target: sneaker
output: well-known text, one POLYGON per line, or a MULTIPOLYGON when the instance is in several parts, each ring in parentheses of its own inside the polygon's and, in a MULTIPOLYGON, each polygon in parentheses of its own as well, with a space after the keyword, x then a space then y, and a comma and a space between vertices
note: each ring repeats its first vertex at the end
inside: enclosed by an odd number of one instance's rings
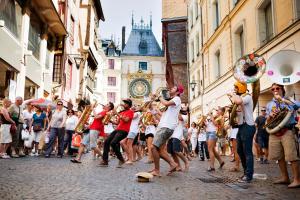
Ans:
POLYGON ((11 156, 14 158, 19 158, 19 155, 14 152, 13 152, 11 156))
POLYGON ((125 162, 123 161, 119 161, 118 166, 117 164, 117 168, 122 168, 122 167, 125 162))
POLYGON ((26 156, 22 150, 19 151, 19 156, 21 157, 25 157, 26 156))
POLYGON ((35 156, 39 156, 39 153, 37 152, 36 151, 35 156))
POLYGON ((5 153, 3 153, 1 157, 3 159, 10 159, 11 157, 5 153))
POLYGON ((35 156, 35 153, 30 153, 30 156, 33 156, 31 157, 35 156))
POLYGON ((246 176, 244 176, 240 179, 238 179, 238 182, 241 183, 250 183, 252 179, 251 179, 246 176))

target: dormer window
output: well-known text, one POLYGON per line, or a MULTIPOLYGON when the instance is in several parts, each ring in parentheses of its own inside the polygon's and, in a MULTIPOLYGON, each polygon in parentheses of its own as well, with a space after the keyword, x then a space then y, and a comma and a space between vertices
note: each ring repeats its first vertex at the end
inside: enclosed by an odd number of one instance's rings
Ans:
POLYGON ((147 54, 147 45, 148 47, 147 42, 145 39, 141 39, 140 43, 139 44, 139 52, 142 54, 147 54))

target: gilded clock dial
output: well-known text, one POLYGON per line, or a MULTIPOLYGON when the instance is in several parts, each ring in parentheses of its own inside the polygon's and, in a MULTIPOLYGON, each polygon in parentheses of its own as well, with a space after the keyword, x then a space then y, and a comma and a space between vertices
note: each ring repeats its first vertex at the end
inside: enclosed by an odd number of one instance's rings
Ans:
POLYGON ((129 90, 131 96, 134 97, 139 97, 148 96, 150 92, 150 85, 148 81, 144 79, 136 79, 134 80, 130 83, 129 90))

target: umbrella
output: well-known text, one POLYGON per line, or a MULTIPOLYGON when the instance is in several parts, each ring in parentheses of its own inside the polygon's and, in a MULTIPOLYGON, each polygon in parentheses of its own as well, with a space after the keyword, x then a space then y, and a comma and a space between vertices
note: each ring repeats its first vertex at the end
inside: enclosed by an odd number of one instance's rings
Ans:
POLYGON ((51 108, 54 109, 55 109, 56 106, 55 105, 52 101, 47 99, 41 98, 37 99, 33 99, 26 102, 28 103, 31 103, 31 105, 38 106, 42 108, 45 108, 49 105, 51 105, 51 108))

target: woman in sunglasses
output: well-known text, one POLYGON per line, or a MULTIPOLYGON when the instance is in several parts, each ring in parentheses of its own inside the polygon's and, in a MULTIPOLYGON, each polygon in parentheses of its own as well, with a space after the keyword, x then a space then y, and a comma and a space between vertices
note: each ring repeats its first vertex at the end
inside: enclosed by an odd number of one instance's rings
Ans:
POLYGON ((272 83, 271 90, 273 95, 273 99, 267 104, 267 122, 274 117, 279 113, 281 109, 286 108, 294 111, 294 113, 289 120, 285 126, 276 133, 269 136, 269 160, 278 160, 279 167, 281 172, 281 178, 274 182, 274 184, 289 184, 288 187, 291 188, 296 188, 300 187, 300 180, 299 159, 299 155, 297 155, 296 139, 293 130, 296 124, 295 115, 295 111, 300 108, 300 103, 291 101, 287 98, 285 98, 285 91, 283 85, 272 83), (292 183, 290 183, 289 175, 287 169, 286 162, 291 162, 292 173, 294 178, 292 183))
POLYGON ((49 141, 46 148, 45 155, 46 158, 49 158, 53 149, 53 146, 56 140, 56 136, 58 139, 58 150, 57 157, 58 157, 62 158, 63 154, 63 153, 64 131, 66 119, 67 118, 66 113, 63 109, 63 102, 59 100, 60 101, 57 101, 56 109, 52 115, 52 116, 51 120, 49 124, 48 131, 50 131, 49 141))
POLYGON ((78 117, 75 114, 74 110, 70 109, 68 110, 67 111, 67 116, 65 129, 64 146, 64 151, 68 146, 68 155, 73 155, 73 148, 72 150, 71 145, 72 137, 75 131, 74 131, 78 121, 78 117))

